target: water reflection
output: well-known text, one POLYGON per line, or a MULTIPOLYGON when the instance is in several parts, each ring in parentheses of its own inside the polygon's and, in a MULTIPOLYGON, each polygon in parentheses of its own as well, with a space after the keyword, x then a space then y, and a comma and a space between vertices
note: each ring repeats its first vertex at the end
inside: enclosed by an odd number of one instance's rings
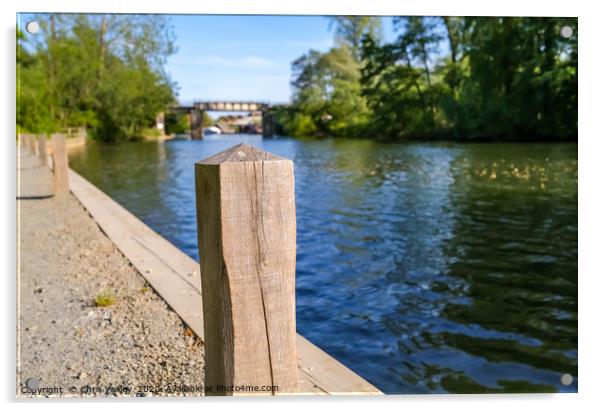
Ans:
POLYGON ((239 136, 208 141, 174 141, 163 144, 141 143, 112 146, 93 145, 69 159, 73 167, 193 258, 197 259, 193 163, 243 141, 295 161, 298 239, 297 290, 297 315, 299 332, 388 393, 446 392, 493 392, 576 391, 576 381, 566 388, 559 381, 563 373, 577 374, 577 145, 520 145, 382 144, 369 140, 264 140, 256 136, 239 136))

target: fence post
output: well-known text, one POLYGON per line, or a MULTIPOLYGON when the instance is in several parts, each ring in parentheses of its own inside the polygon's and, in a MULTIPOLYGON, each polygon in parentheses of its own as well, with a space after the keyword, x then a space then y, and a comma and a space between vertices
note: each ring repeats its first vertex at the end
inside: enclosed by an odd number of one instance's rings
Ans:
POLYGON ((240 144, 195 164, 197 223, 202 285, 205 343, 205 377, 206 395, 250 395, 248 391, 220 391, 218 387, 263 386, 276 386, 275 392, 256 392, 269 395, 298 392, 298 363, 296 349, 295 299, 296 233, 293 162, 245 144, 240 144))
POLYGON ((38 156, 39 154, 38 139, 38 135, 34 134, 31 137, 32 151, 35 156, 38 156))
POLYGON ((54 181, 55 195, 69 193, 68 170, 68 161, 66 147, 65 136, 62 134, 52 134, 51 138, 52 140, 53 173, 54 177, 54 181))
POLYGON ((34 153, 33 142, 33 138, 34 138, 32 134, 27 134, 25 135, 26 139, 26 141, 25 139, 27 149, 32 153, 34 153))
POLYGON ((38 148, 39 162, 40 166, 47 166, 48 164, 48 159, 46 136, 45 134, 41 134, 38 138, 38 148))

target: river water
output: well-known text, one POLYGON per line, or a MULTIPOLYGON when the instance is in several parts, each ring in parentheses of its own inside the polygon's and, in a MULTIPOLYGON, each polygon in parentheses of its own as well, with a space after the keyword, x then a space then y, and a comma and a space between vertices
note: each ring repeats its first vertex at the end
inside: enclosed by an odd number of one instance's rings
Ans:
POLYGON ((198 259, 196 229, 193 163, 243 141, 295 161, 297 211, 297 325, 300 333, 387 393, 544 392, 577 391, 577 144, 471 144, 425 143, 387 144, 364 140, 332 140, 264 139, 257 136, 238 135, 200 141, 175 140, 164 143, 143 142, 114 145, 92 144, 70 155, 70 166, 191 257, 198 259), (573 383, 563 386, 560 378, 567 373, 573 376, 573 383))

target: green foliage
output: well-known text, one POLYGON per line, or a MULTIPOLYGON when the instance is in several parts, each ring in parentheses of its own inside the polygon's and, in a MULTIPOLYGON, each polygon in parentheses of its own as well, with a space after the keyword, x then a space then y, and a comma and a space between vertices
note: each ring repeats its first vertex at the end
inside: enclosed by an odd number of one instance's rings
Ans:
POLYGON ((351 52, 356 60, 358 59, 362 38, 365 34, 375 38, 380 38, 382 26, 380 19, 376 17, 364 16, 334 16, 330 18, 330 28, 334 28, 335 38, 339 45, 345 45, 351 49, 351 52))
POLYGON ((143 128, 141 132, 141 136, 145 138, 157 138, 161 136, 162 132, 158 129, 155 127, 151 127, 147 128, 143 128))
POLYGON ((290 126, 289 132, 294 135, 303 136, 310 136, 316 133, 317 128, 311 116, 301 113, 296 113, 293 117, 290 126))
POLYGON ((50 132, 66 127, 87 126, 94 137, 107 142, 140 137, 144 129, 154 124, 156 114, 174 102, 174 86, 163 70, 164 59, 174 51, 173 36, 165 18, 160 16, 51 14, 38 15, 41 31, 33 38, 18 34, 18 48, 17 65, 19 85, 17 91, 18 113, 18 125, 33 132, 50 132))
POLYGON ((313 50, 300 57, 292 63, 293 78, 291 83, 294 89, 292 110, 279 111, 276 115, 276 123, 285 133, 298 136, 319 135, 328 135, 344 137, 360 136, 367 128, 371 117, 366 98, 362 95, 361 76, 360 70, 363 64, 359 58, 362 36, 368 35, 379 38, 381 27, 380 19, 366 16, 338 16, 330 18, 338 45, 324 54, 313 50))
POLYGON ((188 115, 174 112, 167 112, 165 115, 165 130, 166 134, 183 134, 187 133, 190 127, 188 115))
MULTIPOLYGON (((190 130, 190 122, 189 115, 180 113, 172 112, 167 112, 165 115, 165 124, 166 134, 187 134, 190 130)), ((213 125, 215 121, 207 112, 203 112, 203 127, 205 127, 213 125)))
POLYGON ((467 80, 460 89, 458 127, 470 135, 482 135, 500 137, 516 134, 541 136, 548 138, 577 136, 577 19, 559 18, 467 18, 465 22, 466 37, 464 51, 468 63, 467 80), (571 38, 566 39, 559 35, 562 26, 571 26, 575 32, 571 38), (469 119, 470 111, 477 109, 479 115, 469 119))
POLYGON ((293 97, 294 105, 299 112, 284 119, 287 123, 284 128, 294 135, 300 135, 321 134, 339 136, 357 136, 365 126, 369 118, 369 111, 365 98, 361 95, 360 72, 360 66, 354 57, 350 47, 345 45, 331 49, 328 53, 320 53, 312 49, 293 63, 293 85, 295 92, 293 97))
POLYGON ((382 44, 379 40, 377 22, 371 18, 337 17, 332 19, 338 46, 325 53, 311 50, 293 62, 293 106, 275 116, 283 131, 293 135, 313 134, 351 137, 359 135, 390 139, 417 138, 486 139, 575 139, 577 134, 577 20, 573 18, 398 17, 393 22, 398 35, 394 42, 382 44), (563 26, 571 27, 574 34, 569 38, 562 37, 559 32, 563 26))
POLYGON ((203 113, 203 118, 202 122, 204 128, 205 127, 211 126, 215 124, 215 120, 205 111, 203 113))

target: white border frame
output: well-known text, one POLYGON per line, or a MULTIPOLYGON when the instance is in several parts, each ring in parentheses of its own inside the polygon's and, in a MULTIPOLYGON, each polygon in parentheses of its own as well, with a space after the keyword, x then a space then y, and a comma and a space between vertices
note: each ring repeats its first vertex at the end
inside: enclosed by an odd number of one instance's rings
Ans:
MULTIPOLYGON (((77 0, 21 0, 17 3, 2 2, 2 70, 3 96, 0 100, 1 123, 5 131, 2 141, 4 188, 0 226, 4 228, 0 248, 4 262, 3 307, 8 318, 3 323, 8 326, 1 341, 5 362, 4 372, 0 374, 4 400, 15 407, 15 332, 16 214, 15 197, 16 193, 15 96, 15 29, 17 12, 101 12, 191 14, 299 14, 316 15, 339 14, 400 15, 463 15, 566 16, 579 17, 579 166, 580 170, 579 195, 579 394, 477 395, 430 395, 390 396, 380 399, 354 398, 330 399, 328 406, 350 408, 374 406, 396 409, 406 406, 439 411, 443 408, 451 410, 481 409, 486 406, 489 411, 514 407, 523 408, 540 406, 550 410, 564 410, 601 404, 597 394, 600 377, 597 367, 600 362, 600 322, 597 313, 602 313, 600 278, 599 241, 602 225, 599 178, 602 150, 602 137, 596 128, 602 92, 600 77, 601 57, 599 41, 602 37, 602 24, 592 2, 556 1, 528 2, 524 0, 506 0, 502 2, 455 0, 404 1, 400 0, 231 0, 225 5, 223 1, 155 0, 107 0, 92 2, 77 0), (369 405, 365 401, 380 401, 369 405)), ((184 407, 222 407, 230 403, 263 410, 267 407, 307 408, 309 402, 326 400, 311 398, 283 398, 275 400, 235 399, 222 400, 205 398, 200 400, 168 400, 184 407)), ((50 400, 35 402, 51 409, 59 409, 85 406, 100 410, 108 406, 129 407, 134 400, 95 400, 62 401, 50 400)), ((144 408, 156 409, 165 407, 164 399, 145 400, 144 408)))

